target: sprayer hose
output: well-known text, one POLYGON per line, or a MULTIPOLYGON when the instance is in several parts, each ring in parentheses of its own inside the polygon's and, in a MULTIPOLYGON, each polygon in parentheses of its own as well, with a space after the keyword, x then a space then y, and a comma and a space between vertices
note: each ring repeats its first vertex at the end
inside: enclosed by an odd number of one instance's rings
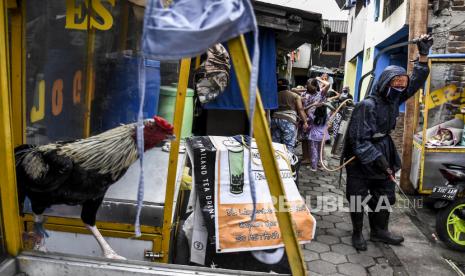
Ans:
MULTIPOLYGON (((335 168, 328 168, 323 161, 323 155, 325 143, 324 142, 326 139, 326 134, 328 130, 332 123, 328 123, 323 133, 323 138, 320 149, 320 162, 324 170, 328 171, 329 172, 334 172, 340 170, 346 166, 356 158, 355 156, 352 157, 341 165, 335 168)), ((346 99, 348 100, 343 101, 339 106, 333 113, 327 122, 331 122, 335 119, 334 118, 345 105, 350 102, 354 102, 350 99, 346 99)))

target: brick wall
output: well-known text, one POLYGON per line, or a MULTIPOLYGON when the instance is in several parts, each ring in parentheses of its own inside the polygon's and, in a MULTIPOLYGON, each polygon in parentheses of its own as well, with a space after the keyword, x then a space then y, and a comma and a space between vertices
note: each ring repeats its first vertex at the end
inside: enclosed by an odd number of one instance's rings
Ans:
POLYGON ((450 53, 465 53, 465 31, 450 31, 449 34, 447 44, 447 52, 450 53))
POLYGON ((404 126, 404 113, 400 113, 398 118, 397 119, 396 128, 391 134, 391 136, 396 146, 398 152, 401 157, 402 155, 401 156, 402 150, 403 138, 404 126))
POLYGON ((446 78, 449 82, 447 83, 453 84, 457 86, 457 91, 461 93, 464 89, 465 83, 465 65, 463 64, 454 64, 449 67, 449 71, 447 73, 446 78))
POLYGON ((451 5, 451 9, 454 11, 465 11, 465 1, 463 0, 452 0, 454 1, 450 1, 451 5))
MULTIPOLYGON (((465 0, 430 0, 430 11, 428 24, 432 31, 434 39, 434 44, 432 50, 433 54, 454 54, 456 53, 465 54, 465 0)), ((438 83, 443 83, 444 79, 446 84, 455 84, 458 88, 458 92, 463 92, 465 87, 465 65, 461 63, 444 68, 437 68, 432 80, 433 84, 436 78, 441 78, 438 83)))
POLYGON ((441 54, 452 53, 465 53, 465 24, 461 24, 465 19, 465 0, 430 0, 429 26, 432 30, 435 42, 432 49, 433 53, 441 54), (452 30, 448 30, 452 27, 456 27, 452 30))

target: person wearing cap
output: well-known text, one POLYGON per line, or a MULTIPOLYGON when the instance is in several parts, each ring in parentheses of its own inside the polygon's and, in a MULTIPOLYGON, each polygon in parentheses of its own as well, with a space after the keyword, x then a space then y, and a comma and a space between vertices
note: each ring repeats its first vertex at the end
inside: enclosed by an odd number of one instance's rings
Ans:
POLYGON ((388 227, 391 207, 396 201, 396 186, 394 175, 401 167, 401 161, 390 133, 395 129, 400 105, 412 97, 424 84, 429 74, 429 70, 427 62, 427 56, 433 43, 432 37, 423 34, 417 42, 419 57, 415 63, 412 75, 408 75, 404 68, 392 65, 385 68, 368 97, 357 104, 353 111, 348 130, 343 156, 345 160, 355 156, 355 160, 346 166, 347 174, 346 195, 351 207, 350 213, 353 227, 352 244, 358 250, 367 250, 367 244, 362 234, 363 227, 364 209, 368 212, 370 231, 370 240, 398 246, 403 242, 404 238, 389 231, 388 227))
POLYGON ((299 119, 303 121, 303 127, 305 130, 309 127, 306 121, 306 115, 304 111, 301 97, 296 93, 290 91, 289 86, 289 82, 285 79, 278 79, 278 109, 273 113, 271 121, 271 129, 273 142, 285 144, 289 151, 294 153, 297 135, 298 123, 299 119))

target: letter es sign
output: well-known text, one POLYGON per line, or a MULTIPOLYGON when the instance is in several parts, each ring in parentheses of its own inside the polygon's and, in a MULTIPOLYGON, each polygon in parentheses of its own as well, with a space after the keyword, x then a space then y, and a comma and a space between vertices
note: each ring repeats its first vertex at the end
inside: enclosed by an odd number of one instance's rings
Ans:
POLYGON ((113 18, 109 10, 106 9, 102 3, 103 2, 108 2, 113 8, 115 5, 115 0, 87 0, 83 1, 71 0, 66 0, 66 23, 65 28, 70 29, 87 30, 88 25, 92 28, 98 29, 103 31, 108 30, 112 27, 113 23, 113 18), (92 10, 90 18, 90 24, 88 24, 89 10, 92 10), (91 6, 89 9, 89 2, 91 6))

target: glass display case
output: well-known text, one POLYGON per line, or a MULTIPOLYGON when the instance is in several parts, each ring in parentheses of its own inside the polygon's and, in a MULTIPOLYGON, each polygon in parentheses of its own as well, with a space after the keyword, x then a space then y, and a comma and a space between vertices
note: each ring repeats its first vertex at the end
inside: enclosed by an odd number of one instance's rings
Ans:
MULTIPOLYGON (((13 114, 25 125, 23 143, 40 145, 61 141, 70 141, 98 134, 121 125, 136 122, 139 108, 139 76, 140 44, 144 11, 144 7, 127 0, 122 1, 106 0, 93 1, 83 0, 59 1, 50 0, 44 1, 24 0, 25 42, 24 62, 25 82, 23 93, 23 114, 13 114)), ((167 178, 169 153, 157 147, 145 154, 145 196, 141 215, 142 235, 139 240, 119 239, 133 237, 137 200, 137 190, 140 169, 137 164, 133 164, 122 179, 110 187, 97 215, 97 225, 117 251, 129 259, 144 260, 144 251, 160 252, 161 231, 167 178)), ((45 211, 48 218, 46 226, 52 233, 47 241, 48 248, 53 251, 94 256, 100 256, 100 249, 86 230, 80 220, 81 206, 58 205, 45 211), (71 240, 75 246, 64 248, 63 240, 71 240)), ((158 114, 160 85, 171 85, 178 75, 179 61, 166 62, 164 67, 156 60, 145 59, 145 70, 146 90, 144 104, 144 118, 150 118, 158 114)), ((27 230, 33 227, 33 215, 25 215, 27 230)), ((13 51, 21 51, 19 46, 13 45, 13 51)), ((179 165, 185 160, 180 156, 179 165)))
POLYGON ((427 82, 425 91, 422 95, 420 100, 417 129, 414 136, 412 166, 410 179, 414 186, 420 193, 429 194, 433 186, 442 184, 445 180, 438 170, 446 163, 461 165, 465 165, 465 142, 464 131, 465 109, 465 55, 461 54, 454 55, 430 55, 429 64, 431 71, 427 82))

